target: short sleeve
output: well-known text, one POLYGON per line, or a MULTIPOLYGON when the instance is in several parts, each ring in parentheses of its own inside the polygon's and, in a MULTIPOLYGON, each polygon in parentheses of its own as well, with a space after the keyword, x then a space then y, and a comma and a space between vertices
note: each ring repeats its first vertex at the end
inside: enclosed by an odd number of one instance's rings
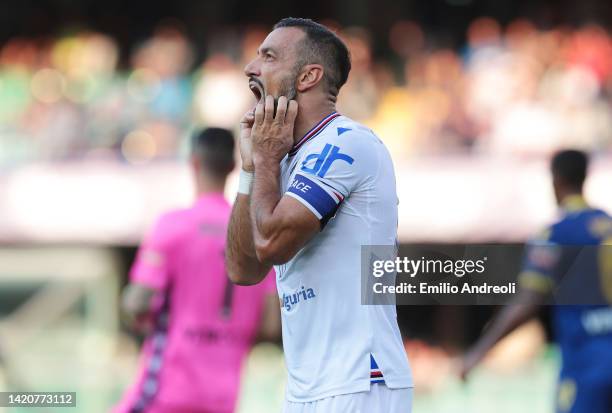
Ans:
POLYGON ((170 220, 167 216, 160 218, 153 228, 147 235, 143 241, 137 253, 135 261, 130 271, 130 281, 134 283, 139 283, 155 289, 162 290, 167 288, 170 280, 170 259, 172 243, 172 233, 173 229, 170 220))
POLYGON ((530 290, 545 294, 550 293, 555 285, 554 274, 561 257, 561 247, 551 240, 551 229, 545 231, 527 243, 523 261, 523 267, 518 279, 521 288, 530 290))
POLYGON ((321 222, 323 226, 333 217, 344 199, 359 187, 376 168, 377 156, 377 150, 371 146, 375 141, 361 133, 349 131, 343 134, 341 139, 326 143, 323 147, 317 146, 304 156, 297 166, 297 170, 285 194, 296 199, 309 209, 321 222))

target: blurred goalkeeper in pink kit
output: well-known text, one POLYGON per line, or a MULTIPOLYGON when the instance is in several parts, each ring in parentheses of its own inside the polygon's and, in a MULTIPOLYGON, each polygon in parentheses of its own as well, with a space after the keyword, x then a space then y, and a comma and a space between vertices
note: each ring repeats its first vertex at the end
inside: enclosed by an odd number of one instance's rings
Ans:
POLYGON ((265 283, 254 288, 235 286, 227 279, 223 255, 226 233, 231 207, 223 196, 227 176, 234 169, 234 140, 229 130, 210 128, 194 136, 191 161, 198 193, 197 201, 189 208, 174 211, 162 215, 142 244, 130 273, 130 283, 123 296, 123 309, 131 324, 147 333, 136 378, 113 413, 234 413, 239 388, 242 363, 256 338, 274 339, 279 334, 280 316, 274 276, 269 274, 265 283))

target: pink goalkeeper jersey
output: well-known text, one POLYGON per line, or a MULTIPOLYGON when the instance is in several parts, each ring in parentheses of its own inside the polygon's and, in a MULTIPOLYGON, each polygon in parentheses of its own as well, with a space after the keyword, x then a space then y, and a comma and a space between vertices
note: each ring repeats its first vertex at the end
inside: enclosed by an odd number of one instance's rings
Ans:
POLYGON ((246 287, 234 286, 227 278, 223 257, 226 233, 231 207, 220 193, 200 197, 193 207, 163 215, 142 245, 130 273, 131 281, 160 290, 160 307, 154 332, 150 334, 144 344, 138 378, 115 411, 116 413, 183 412, 233 412, 237 398, 242 363, 249 350, 258 328, 266 293, 276 293, 274 275, 270 274, 259 285, 246 287))

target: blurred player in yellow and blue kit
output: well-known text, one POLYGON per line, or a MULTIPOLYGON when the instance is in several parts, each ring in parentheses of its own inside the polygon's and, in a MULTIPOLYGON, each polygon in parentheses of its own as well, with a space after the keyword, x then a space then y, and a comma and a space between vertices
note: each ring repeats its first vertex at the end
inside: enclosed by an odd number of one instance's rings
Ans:
POLYGON ((541 305, 553 296, 552 320, 555 339, 561 350, 562 363, 557 394, 557 413, 612 413, 612 218, 606 212, 589 206, 582 195, 582 188, 587 175, 588 159, 585 153, 575 150, 559 151, 553 158, 551 166, 555 196, 561 209, 561 218, 527 245, 523 269, 519 276, 520 293, 514 299, 512 303, 504 308, 488 330, 464 358, 461 374, 464 378, 499 340, 536 314, 541 305))

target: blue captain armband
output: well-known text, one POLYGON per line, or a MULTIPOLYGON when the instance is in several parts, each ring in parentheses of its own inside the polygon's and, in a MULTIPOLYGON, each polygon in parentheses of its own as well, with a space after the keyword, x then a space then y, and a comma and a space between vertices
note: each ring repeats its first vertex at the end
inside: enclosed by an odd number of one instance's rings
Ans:
POLYGON ((286 193, 288 195, 298 200, 312 212, 321 222, 323 226, 333 217, 344 198, 338 191, 323 183, 307 177, 301 174, 296 174, 286 193))

